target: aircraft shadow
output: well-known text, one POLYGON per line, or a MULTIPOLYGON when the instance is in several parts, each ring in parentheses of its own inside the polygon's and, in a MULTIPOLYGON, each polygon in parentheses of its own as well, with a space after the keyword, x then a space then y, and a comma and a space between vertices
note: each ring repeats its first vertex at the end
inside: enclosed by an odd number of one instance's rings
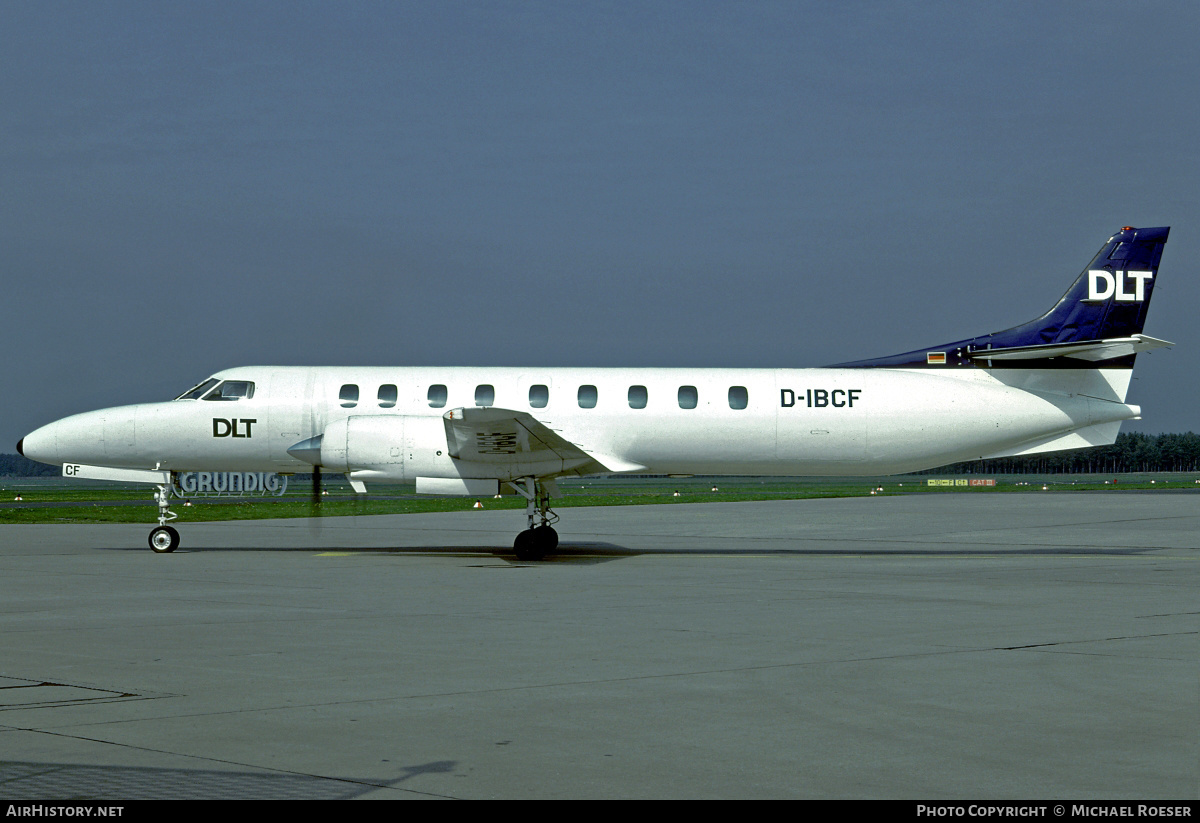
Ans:
MULTIPOLYGON (((518 560, 510 546, 483 547, 479 546, 404 546, 382 547, 331 546, 283 547, 247 546, 204 546, 178 549, 175 554, 210 552, 302 553, 339 553, 388 557, 441 556, 497 558, 518 566, 534 566, 552 564, 594 564, 641 556, 686 556, 873 557, 1003 557, 1038 556, 1135 556, 1159 550, 1155 547, 1093 547, 1032 545, 1020 546, 919 548, 897 544, 895 548, 858 548, 851 544, 845 547, 821 548, 634 548, 607 542, 575 542, 561 543, 555 552, 538 561, 518 560)), ((99 547, 102 551, 149 552, 146 547, 99 547)))
MULTIPOLYGON (((213 546, 181 547, 171 554, 182 555, 194 553, 297 553, 310 555, 316 553, 370 555, 385 557, 445 556, 456 557, 498 558, 513 565, 528 566, 554 563, 595 564, 654 552, 635 550, 611 544, 576 544, 560 548, 540 561, 525 561, 517 558, 511 546, 484 547, 426 546, 382 547, 330 546, 284 547, 252 546, 213 546)), ((129 546, 96 547, 98 551, 138 553, 150 551, 147 547, 129 546)))

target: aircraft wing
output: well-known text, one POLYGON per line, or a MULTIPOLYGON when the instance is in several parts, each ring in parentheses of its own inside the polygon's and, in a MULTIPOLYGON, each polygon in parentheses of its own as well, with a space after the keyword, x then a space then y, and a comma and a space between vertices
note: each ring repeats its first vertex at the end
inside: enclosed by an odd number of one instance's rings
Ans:
POLYGON ((596 454, 566 439, 526 412, 490 407, 453 409, 443 415, 450 457, 473 463, 493 464, 498 468, 529 466, 532 473, 570 473, 585 474, 642 470, 646 467, 614 457, 596 454), (546 463, 562 467, 553 472, 545 472, 546 463))

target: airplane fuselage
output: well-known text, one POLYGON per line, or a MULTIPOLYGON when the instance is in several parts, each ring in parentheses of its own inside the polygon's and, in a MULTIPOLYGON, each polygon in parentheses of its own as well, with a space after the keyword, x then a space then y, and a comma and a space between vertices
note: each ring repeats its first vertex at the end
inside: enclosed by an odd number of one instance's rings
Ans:
MULTIPOLYGON (((252 385, 252 395, 223 400, 188 399, 115 407, 67 417, 25 437, 22 452, 37 460, 178 471, 311 471, 312 465, 288 453, 297 442, 325 431, 369 432, 333 457, 327 440, 324 467, 380 480, 411 481, 419 477, 496 477, 496 465, 477 466, 449 454, 443 416, 454 408, 493 408, 524 412, 595 458, 606 470, 666 474, 782 475, 853 475, 898 473, 1020 450, 1021 446, 1138 416, 1138 409, 1121 402, 1129 369, 1093 370, 1089 383, 1063 384, 1064 373, 1030 369, 734 369, 438 367, 260 367, 231 368, 213 377, 252 385)), ((533 474, 568 474, 580 467, 513 467, 505 479, 533 474)))

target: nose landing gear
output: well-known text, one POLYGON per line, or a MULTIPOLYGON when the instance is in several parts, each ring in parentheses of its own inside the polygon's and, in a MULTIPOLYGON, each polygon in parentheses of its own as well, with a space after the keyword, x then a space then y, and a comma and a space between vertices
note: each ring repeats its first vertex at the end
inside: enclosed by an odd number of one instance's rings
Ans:
POLYGON ((158 519, 159 525, 151 531, 148 540, 150 548, 156 553, 166 553, 173 552, 178 546, 180 541, 179 532, 174 528, 165 524, 169 521, 175 519, 179 516, 168 509, 171 488, 164 484, 159 484, 154 494, 154 499, 158 506, 159 512, 158 519))

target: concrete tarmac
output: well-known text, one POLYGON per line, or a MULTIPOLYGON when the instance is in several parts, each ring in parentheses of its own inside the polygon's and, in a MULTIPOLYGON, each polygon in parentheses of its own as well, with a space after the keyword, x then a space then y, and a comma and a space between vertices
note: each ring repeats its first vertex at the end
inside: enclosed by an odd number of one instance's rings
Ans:
POLYGON ((0 798, 15 799, 262 798, 680 798, 1197 799, 1200 791, 1200 493, 1004 493, 986 492, 844 499, 562 509, 560 554, 542 563, 517 563, 509 549, 524 515, 508 511, 218 523, 180 523, 181 549, 157 556, 146 547, 147 526, 0 526, 0 798))

